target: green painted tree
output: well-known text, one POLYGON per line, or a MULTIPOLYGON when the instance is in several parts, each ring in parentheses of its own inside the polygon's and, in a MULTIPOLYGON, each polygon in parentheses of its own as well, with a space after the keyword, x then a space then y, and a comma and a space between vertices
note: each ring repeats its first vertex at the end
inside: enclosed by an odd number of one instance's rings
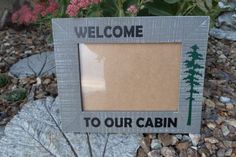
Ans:
POLYGON ((186 91, 190 94, 188 98, 186 98, 189 102, 189 107, 188 116, 187 125, 191 125, 192 113, 192 105, 194 100, 194 94, 198 94, 199 93, 195 87, 200 85, 198 77, 202 77, 202 75, 199 71, 199 69, 201 69, 204 67, 196 63, 196 61, 201 60, 203 60, 203 58, 202 54, 198 53, 198 51, 199 47, 196 45, 194 45, 191 47, 192 51, 188 52, 187 53, 187 54, 190 59, 185 61, 184 63, 187 69, 187 70, 184 72, 188 74, 187 75, 184 79, 186 83, 190 85, 190 90, 186 91))

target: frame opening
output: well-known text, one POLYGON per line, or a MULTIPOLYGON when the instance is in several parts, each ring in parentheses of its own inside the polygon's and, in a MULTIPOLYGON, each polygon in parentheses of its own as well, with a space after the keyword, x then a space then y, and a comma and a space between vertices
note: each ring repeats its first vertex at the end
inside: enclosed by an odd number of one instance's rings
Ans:
POLYGON ((78 44, 79 50, 79 57, 81 77, 81 85, 82 105, 83 111, 178 111, 179 103, 179 86, 180 82, 179 80, 181 64, 181 59, 182 43, 173 43, 137 44, 133 43, 131 44, 78 44))

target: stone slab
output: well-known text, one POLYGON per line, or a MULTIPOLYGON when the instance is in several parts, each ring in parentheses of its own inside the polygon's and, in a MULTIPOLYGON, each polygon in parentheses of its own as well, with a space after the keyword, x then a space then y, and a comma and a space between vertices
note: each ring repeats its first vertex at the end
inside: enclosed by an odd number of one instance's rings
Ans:
POLYGON ((22 109, 19 114, 14 117, 8 124, 5 129, 5 135, 0 141, 0 157, 7 157, 13 156, 22 157, 29 156, 46 157, 50 156, 59 157, 71 157, 75 156, 80 157, 87 157, 91 156, 96 157, 134 157, 139 146, 139 142, 142 136, 138 134, 88 134, 70 133, 66 133, 62 132, 59 126, 61 124, 59 116, 59 106, 53 98, 49 98, 41 100, 33 101, 26 104, 22 109))
POLYGON ((25 58, 19 61, 13 65, 10 69, 10 73, 16 77, 21 78, 23 78, 27 76, 35 75, 40 77, 46 74, 50 74, 55 73, 55 68, 54 53, 52 52, 46 52, 34 55, 33 55, 27 58, 25 58))

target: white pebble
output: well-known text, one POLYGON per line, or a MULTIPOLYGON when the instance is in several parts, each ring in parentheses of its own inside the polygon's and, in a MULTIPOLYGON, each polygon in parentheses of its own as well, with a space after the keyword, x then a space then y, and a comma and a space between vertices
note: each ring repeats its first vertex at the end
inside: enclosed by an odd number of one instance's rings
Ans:
POLYGON ((222 103, 229 103, 230 102, 230 98, 222 96, 221 95, 220 100, 222 103))

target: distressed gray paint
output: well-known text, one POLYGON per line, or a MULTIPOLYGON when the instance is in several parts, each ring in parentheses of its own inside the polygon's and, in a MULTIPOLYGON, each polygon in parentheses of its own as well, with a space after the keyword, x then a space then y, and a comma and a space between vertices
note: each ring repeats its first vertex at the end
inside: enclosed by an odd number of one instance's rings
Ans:
POLYGON ((186 70, 183 61, 188 60, 187 53, 192 45, 197 44, 199 48, 198 52, 203 55, 204 60, 197 62, 204 66, 207 46, 209 23, 209 17, 202 16, 188 17, 173 17, 169 16, 167 17, 126 17, 104 18, 80 18, 52 19, 56 65, 59 93, 59 99, 61 106, 62 127, 64 131, 71 132, 127 132, 131 133, 144 132, 158 132, 181 133, 199 133, 201 122, 202 96, 203 95, 204 69, 199 70, 203 75, 203 77, 199 79, 201 85, 197 88, 200 93, 198 95, 194 95, 195 100, 192 107, 192 126, 187 126, 188 101, 186 99, 189 95, 185 90, 190 86, 183 81, 183 79, 187 75, 183 72, 186 70), (176 112, 82 112, 81 99, 80 82, 78 50, 77 45, 79 43, 167 43, 170 42, 182 42, 182 60, 180 72, 179 110, 176 112), (97 128, 86 128, 83 117, 100 117, 102 120, 108 117, 131 117, 135 120, 139 117, 178 117, 178 128, 140 128, 136 127, 128 128, 108 128, 102 125, 97 128), (109 24, 111 26, 118 25, 122 26, 139 25, 143 24, 143 32, 144 36, 140 38, 92 38, 80 38, 77 37, 74 31, 74 26, 99 26, 102 28, 109 24))

